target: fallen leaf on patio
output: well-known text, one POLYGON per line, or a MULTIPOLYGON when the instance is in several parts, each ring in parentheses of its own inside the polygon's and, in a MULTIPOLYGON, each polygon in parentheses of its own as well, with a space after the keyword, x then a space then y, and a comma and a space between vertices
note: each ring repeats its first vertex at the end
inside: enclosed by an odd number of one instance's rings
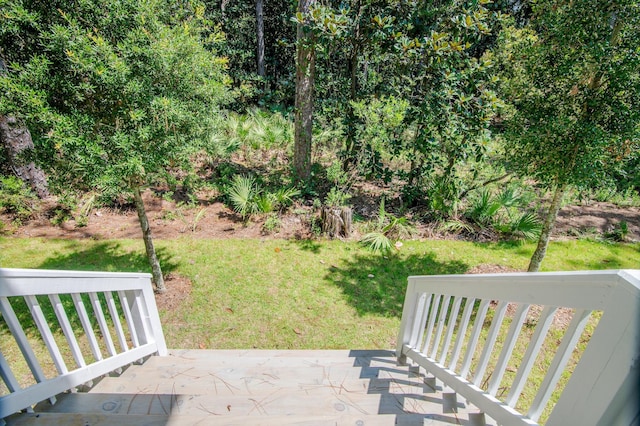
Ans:
POLYGON ((277 247, 274 249, 276 253, 282 252, 280 251, 282 250, 278 247, 277 247))

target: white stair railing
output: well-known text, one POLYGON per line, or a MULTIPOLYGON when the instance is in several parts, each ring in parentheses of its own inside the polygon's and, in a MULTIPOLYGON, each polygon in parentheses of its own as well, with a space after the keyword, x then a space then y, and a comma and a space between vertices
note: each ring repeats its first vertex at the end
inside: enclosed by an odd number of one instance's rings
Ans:
POLYGON ((56 395, 84 384, 152 354, 166 355, 167 351, 153 292, 149 274, 6 269, 0 269, 0 326, 11 334, 26 366, 20 377, 29 376, 27 382, 36 383, 23 388, 17 378, 15 368, 18 362, 10 362, 1 350, 10 343, 5 341, 0 347, 0 375, 10 393, 0 397, 0 420, 23 409, 31 410, 33 405, 48 398, 54 404, 56 395), (57 371, 56 377, 46 377, 42 365, 52 363, 57 371), (62 335, 66 344, 58 344, 62 335))
POLYGON ((640 270, 605 271, 436 276, 409 276, 397 351, 400 364, 411 360, 501 424, 506 425, 536 425, 548 404, 551 411, 545 425, 627 425, 640 424, 640 270), (562 374, 570 371, 567 366, 586 325, 598 324, 555 405, 550 399, 562 374), (551 329, 554 315, 560 307, 572 317, 568 326, 551 329), (534 390, 531 402, 520 413, 516 408, 526 385, 534 390), (533 368, 544 368, 543 379, 539 384, 529 379, 533 368), (515 343, 527 339, 521 353, 514 353, 515 343), (555 339, 553 345, 543 344, 546 338, 555 339), (541 367, 541 358, 552 359, 541 367), (530 308, 534 306, 537 313, 531 317, 530 308))

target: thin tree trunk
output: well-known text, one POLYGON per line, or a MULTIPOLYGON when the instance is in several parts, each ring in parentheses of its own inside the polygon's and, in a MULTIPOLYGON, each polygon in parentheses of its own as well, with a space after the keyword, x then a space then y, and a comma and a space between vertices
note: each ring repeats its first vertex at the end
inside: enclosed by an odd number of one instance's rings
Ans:
POLYGON ((143 236, 147 257, 152 270, 152 275, 156 288, 156 292, 163 293, 167 291, 162 273, 160 264, 157 257, 152 238, 150 227, 140 190, 140 187, 136 186, 133 190, 134 197, 134 201, 138 216, 143 236))
POLYGON ((256 10, 257 32, 257 72, 259 76, 264 77, 265 75, 265 56, 264 30, 263 7, 263 0, 256 0, 256 10))
MULTIPOLYGON (((305 30, 303 24, 297 23, 296 71, 295 123, 294 156, 294 176, 298 183, 307 183, 310 177, 311 167, 312 131, 313 117, 315 62, 315 50, 313 33, 309 30, 305 30)), ((307 14, 315 0, 298 0, 298 11, 303 14, 307 14)))
POLYGON ((350 86, 349 101, 346 107, 347 125, 346 139, 347 153, 343 166, 344 170, 348 169, 350 165, 356 163, 356 152, 357 148, 356 143, 355 115, 352 103, 356 101, 359 89, 358 84, 358 74, 360 51, 360 22, 361 6, 359 0, 355 7, 358 12, 356 19, 355 33, 353 37, 352 51, 349 59, 350 75, 350 86))
POLYGON ((0 149, 4 148, 9 166, 15 175, 21 179, 31 187, 41 199, 49 196, 47 181, 44 172, 31 161, 29 157, 34 148, 34 146, 31 135, 28 129, 18 123, 15 117, 10 117, 0 116, 0 149))
POLYGON ((554 195, 547 212, 536 249, 533 254, 528 267, 528 272, 536 272, 539 270, 541 263, 545 256, 551 234, 555 225, 556 219, 561 206, 561 204, 565 189, 565 185, 557 185, 554 195))

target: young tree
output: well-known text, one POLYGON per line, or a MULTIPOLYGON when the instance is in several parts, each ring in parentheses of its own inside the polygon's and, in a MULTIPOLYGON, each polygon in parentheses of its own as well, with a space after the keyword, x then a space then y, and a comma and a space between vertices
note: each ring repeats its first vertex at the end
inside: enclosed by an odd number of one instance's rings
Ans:
POLYGON ((315 37, 305 15, 308 15, 315 0, 298 0, 298 13, 301 18, 297 22, 296 67, 295 123, 294 146, 294 178, 299 182, 308 182, 311 170, 311 158, 313 115, 315 72, 315 37))
POLYGON ((545 0, 534 3, 530 27, 520 30, 511 28, 503 33, 499 51, 504 70, 502 89, 506 98, 512 101, 514 109, 512 115, 506 117, 506 154, 514 171, 534 178, 553 191, 537 247, 527 270, 537 272, 545 255, 549 239, 565 192, 571 185, 587 185, 602 178, 610 163, 622 160, 639 141, 640 103, 640 61, 637 48, 637 36, 640 32, 640 7, 637 2, 621 0, 606 2, 595 0, 579 0, 568 2, 557 0, 545 0))
MULTIPOLYGON (((56 179, 83 189, 95 188, 108 195, 127 193, 133 195, 157 291, 165 291, 163 276, 155 251, 141 193, 142 189, 168 167, 187 164, 191 153, 205 146, 203 142, 211 116, 226 96, 225 61, 206 48, 218 36, 214 31, 207 41, 203 36, 208 29, 203 8, 196 3, 176 3, 164 0, 107 2, 83 0, 72 6, 62 3, 55 8, 37 3, 44 10, 29 10, 31 23, 25 26, 25 35, 33 32, 38 36, 22 40, 32 40, 37 44, 28 46, 32 54, 24 56, 19 49, 14 52, 5 52, 10 72, 0 78, 1 115, 9 113, 21 118, 33 133, 37 153, 56 179)), ((12 3, 10 17, 23 17, 18 2, 12 3)))

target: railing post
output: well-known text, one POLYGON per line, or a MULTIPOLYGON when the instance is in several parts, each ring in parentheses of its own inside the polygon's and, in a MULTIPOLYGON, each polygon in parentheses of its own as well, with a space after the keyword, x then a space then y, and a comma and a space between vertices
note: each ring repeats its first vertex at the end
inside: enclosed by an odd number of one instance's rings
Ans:
POLYGON ((165 339, 153 290, 152 284, 150 278, 147 278, 142 286, 142 302, 139 307, 144 311, 144 316, 148 322, 148 328, 157 347, 158 355, 161 356, 167 356, 168 352, 165 339))
POLYGON ((580 361, 566 386, 547 423, 548 426, 566 424, 569 420, 574 424, 595 424, 599 425, 630 424, 624 421, 624 417, 640 415, 640 404, 637 395, 640 377, 640 274, 620 278, 610 293, 601 319, 580 361))
POLYGON ((397 340, 396 356, 398 360, 398 364, 403 365, 406 363, 406 357, 403 353, 403 346, 413 340, 415 331, 415 323, 423 315, 418 315, 417 307, 420 302, 425 302, 415 294, 415 282, 412 277, 408 277, 408 282, 399 334, 397 340))

